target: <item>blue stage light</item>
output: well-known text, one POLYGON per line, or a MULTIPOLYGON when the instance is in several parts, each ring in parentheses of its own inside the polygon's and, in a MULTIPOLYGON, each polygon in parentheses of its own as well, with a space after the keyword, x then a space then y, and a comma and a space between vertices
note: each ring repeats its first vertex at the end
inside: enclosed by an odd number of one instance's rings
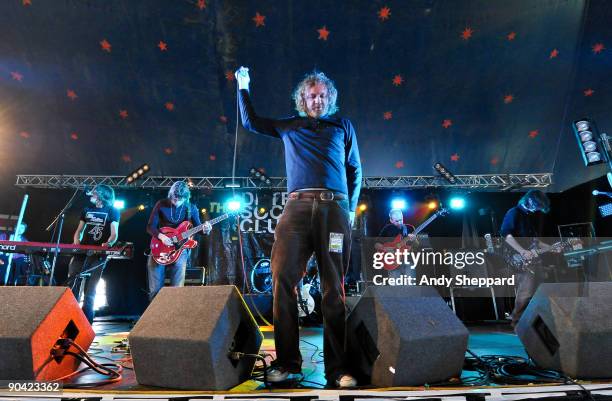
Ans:
POLYGON ((228 210, 233 212, 237 211, 241 209, 241 202, 240 200, 236 198, 232 198, 227 202, 227 206, 228 210))
POLYGON ((115 209, 121 210, 125 208, 125 201, 123 200, 118 199, 116 200, 115 200, 113 205, 115 209))
POLYGON ((454 197, 450 199, 449 204, 450 202, 450 207, 455 210, 459 210, 464 209, 465 205, 465 199, 461 197, 454 197))
POLYGON ((391 201, 391 207, 394 209, 406 209, 407 205, 407 203, 405 199, 396 198, 391 201))

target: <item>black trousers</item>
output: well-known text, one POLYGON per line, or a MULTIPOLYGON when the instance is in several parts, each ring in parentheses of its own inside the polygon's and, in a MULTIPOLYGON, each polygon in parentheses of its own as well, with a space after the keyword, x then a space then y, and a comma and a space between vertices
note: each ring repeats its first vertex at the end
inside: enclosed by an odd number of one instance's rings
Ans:
POLYGON ((344 274, 349 262, 350 250, 350 228, 348 206, 348 201, 323 201, 319 199, 290 199, 286 205, 275 230, 275 240, 272 250, 271 262, 273 277, 273 300, 274 334, 278 364, 293 373, 300 372, 302 360, 299 348, 299 334, 296 286, 305 274, 307 261, 313 252, 316 256, 320 274, 322 298, 321 307, 323 316, 324 336, 323 346, 326 380, 334 380, 339 374, 347 372, 345 349, 345 327, 344 274), (341 244, 330 250, 330 240, 332 236, 337 240, 341 239, 341 244))
POLYGON ((81 273, 91 269, 89 277, 85 277, 84 297, 82 309, 90 323, 92 324, 95 316, 94 305, 97 285, 101 277, 107 262, 106 256, 96 256, 74 255, 69 264, 69 269, 67 285, 70 286, 75 297, 79 301, 80 280, 76 277, 81 273))

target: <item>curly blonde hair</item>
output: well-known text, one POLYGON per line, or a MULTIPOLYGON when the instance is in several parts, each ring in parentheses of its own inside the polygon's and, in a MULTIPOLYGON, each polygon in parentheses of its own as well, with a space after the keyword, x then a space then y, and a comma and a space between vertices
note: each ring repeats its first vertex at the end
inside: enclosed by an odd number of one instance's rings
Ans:
POLYGON ((315 72, 317 71, 307 74, 297 86, 293 93, 293 99, 295 102, 295 107, 300 116, 307 116, 307 112, 305 96, 306 89, 319 83, 324 85, 327 89, 329 101, 327 115, 332 115, 338 111, 338 108, 336 104, 338 93, 333 81, 326 76, 323 72, 315 72))

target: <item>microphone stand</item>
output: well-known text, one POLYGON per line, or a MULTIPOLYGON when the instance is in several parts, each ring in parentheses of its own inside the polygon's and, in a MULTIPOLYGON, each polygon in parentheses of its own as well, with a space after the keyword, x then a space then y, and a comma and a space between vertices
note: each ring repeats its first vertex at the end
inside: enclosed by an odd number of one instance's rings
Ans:
POLYGON ((71 207, 74 200, 76 196, 80 189, 77 187, 72 195, 68 201, 59 213, 47 227, 45 231, 50 231, 52 227, 54 228, 51 240, 51 242, 55 242, 55 245, 53 249, 53 258, 49 282, 49 286, 53 286, 53 281, 56 264, 59 253, 59 248, 65 215, 66 211, 71 207), (57 238, 54 237, 57 231, 57 238), (59 226, 57 225, 59 220, 59 226))

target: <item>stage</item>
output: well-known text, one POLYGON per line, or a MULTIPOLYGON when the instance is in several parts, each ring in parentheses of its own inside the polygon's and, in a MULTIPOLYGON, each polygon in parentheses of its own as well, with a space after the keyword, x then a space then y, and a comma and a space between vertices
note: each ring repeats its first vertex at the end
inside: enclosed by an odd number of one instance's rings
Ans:
MULTIPOLYGON (((322 345, 322 327, 304 327, 300 329, 300 347, 303 358, 303 381, 274 386, 266 389, 262 382, 249 380, 227 391, 182 391, 138 385, 129 355, 125 346, 128 333, 134 324, 135 320, 102 318, 93 323, 96 337, 89 351, 96 361, 103 363, 113 361, 123 366, 122 379, 115 383, 85 389, 65 390, 61 393, 30 394, 30 398, 12 393, 0 393, 0 400, 59 399, 111 400, 126 399, 226 399, 331 399, 342 400, 365 399, 412 399, 433 398, 441 400, 464 400, 477 398, 484 400, 506 400, 568 396, 580 398, 582 389, 576 385, 537 384, 515 385, 462 386, 460 381, 439 387, 433 386, 379 388, 365 386, 343 391, 326 388, 323 370, 322 345)), ((492 322, 468 326, 469 334, 468 349, 479 356, 490 355, 527 357, 524 347, 507 322, 492 322)), ((604 399, 594 394, 612 396, 612 381, 584 381, 579 383, 588 388, 597 399, 604 399)), ((260 352, 274 356, 274 344, 272 326, 260 326, 264 339, 260 352)), ((99 375, 92 373, 80 376, 76 383, 89 383, 104 379, 99 375)), ((465 382, 476 377, 476 372, 464 369, 460 378, 465 382)), ((174 375, 179 372, 167 372, 174 375)))

